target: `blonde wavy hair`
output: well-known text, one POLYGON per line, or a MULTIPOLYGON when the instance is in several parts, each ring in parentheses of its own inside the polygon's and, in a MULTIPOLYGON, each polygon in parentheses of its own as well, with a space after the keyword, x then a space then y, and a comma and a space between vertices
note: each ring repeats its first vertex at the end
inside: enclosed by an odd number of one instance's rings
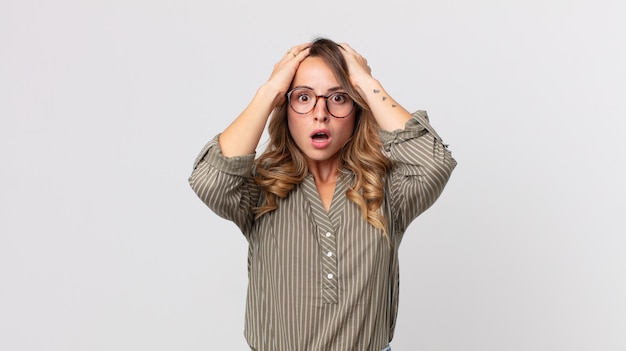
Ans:
MULTIPOLYGON (((379 136, 379 127, 365 101, 350 84, 347 65, 338 44, 328 39, 318 38, 312 44, 309 56, 320 57, 327 63, 341 86, 356 103, 355 127, 352 135, 340 152, 340 167, 348 170, 354 174, 354 179, 345 195, 360 207, 364 219, 387 235, 386 226, 387 222, 380 210, 384 196, 384 180, 387 172, 391 166, 389 159, 382 154, 382 143, 379 136)), ((255 209, 257 218, 278 208, 278 199, 286 198, 292 190, 308 175, 307 159, 289 133, 287 114, 288 105, 286 101, 274 110, 268 128, 270 140, 266 149, 255 161, 256 165, 255 180, 262 188, 265 200, 263 204, 255 209)))

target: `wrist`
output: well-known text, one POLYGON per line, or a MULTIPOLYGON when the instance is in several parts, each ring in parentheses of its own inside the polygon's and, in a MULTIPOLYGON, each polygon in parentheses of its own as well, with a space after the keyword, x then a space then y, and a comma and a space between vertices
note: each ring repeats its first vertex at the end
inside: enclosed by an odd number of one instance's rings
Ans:
POLYGON ((279 105, 284 100, 286 92, 282 89, 274 85, 268 82, 260 86, 257 90, 256 96, 267 101, 272 101, 274 106, 279 105))
POLYGON ((382 87, 378 80, 370 76, 368 76, 361 79, 353 81, 353 85, 357 91, 363 95, 363 97, 366 97, 373 93, 374 90, 381 91, 382 87))

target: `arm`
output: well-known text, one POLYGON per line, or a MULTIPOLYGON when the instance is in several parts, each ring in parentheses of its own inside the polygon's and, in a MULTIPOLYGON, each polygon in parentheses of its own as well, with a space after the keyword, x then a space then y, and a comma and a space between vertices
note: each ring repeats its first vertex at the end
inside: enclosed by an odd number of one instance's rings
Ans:
POLYGON ((433 205, 443 191, 457 163, 446 146, 428 121, 428 117, 425 111, 416 111, 406 124, 405 128, 391 132, 381 131, 384 151, 388 157, 394 161, 394 166, 389 181, 391 202, 398 229, 403 232, 414 219, 433 205))
POLYGON ((194 162, 193 170, 188 180, 191 187, 200 199, 215 213, 219 216, 235 223, 246 237, 250 232, 254 218, 253 208, 258 204, 260 192, 252 177, 252 171, 255 154, 232 157, 225 157, 222 153, 216 136, 204 147, 194 162))
POLYGON ((258 89, 254 97, 247 107, 223 132, 219 137, 219 141, 222 152, 227 157, 244 155, 254 153, 269 117, 273 109, 284 101, 286 93, 298 67, 301 61, 308 56, 308 44, 301 44, 291 49, 279 62, 275 64, 273 72, 267 82, 258 89))
POLYGON ((381 137, 386 155, 395 162, 389 182, 393 211, 400 230, 404 231, 411 221, 431 206, 442 192, 456 164, 449 151, 429 122, 425 110, 411 114, 391 97, 377 80, 371 74, 371 69, 364 58, 347 44, 341 43, 341 47, 348 66, 351 83, 366 101, 381 130, 381 137))
POLYGON ((285 94, 301 61, 308 55, 307 43, 294 47, 276 64, 270 77, 266 83, 258 89, 254 97, 247 107, 220 135, 209 142, 202 150, 194 163, 193 171, 188 180, 192 188, 201 200, 218 215, 235 223, 246 236, 249 232, 254 219, 253 209, 258 203, 260 191, 252 176, 252 171, 256 148, 269 117, 274 107, 283 102, 285 94))
POLYGON ((367 60, 359 54, 347 44, 343 43, 339 46, 343 49, 344 57, 347 61, 351 83, 366 101, 381 129, 388 131, 403 129, 407 121, 411 118, 411 114, 391 97, 382 86, 380 82, 371 75, 371 69, 367 64, 367 60))

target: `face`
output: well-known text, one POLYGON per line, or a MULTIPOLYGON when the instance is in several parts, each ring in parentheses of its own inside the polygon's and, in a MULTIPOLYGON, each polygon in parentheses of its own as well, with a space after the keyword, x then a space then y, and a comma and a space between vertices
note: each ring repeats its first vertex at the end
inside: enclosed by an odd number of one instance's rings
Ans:
MULTIPOLYGON (((335 161, 339 155, 339 152, 352 135, 354 129, 355 113, 356 108, 345 118, 334 118, 328 111, 326 98, 319 98, 313 110, 305 114, 296 113, 292 108, 288 106, 288 120, 289 132, 297 145, 305 155, 309 163, 318 162, 335 161)), ((339 92, 344 92, 328 65, 319 57, 307 57, 300 65, 295 75, 292 85, 292 89, 302 87, 311 89, 315 95, 329 95, 339 92)))

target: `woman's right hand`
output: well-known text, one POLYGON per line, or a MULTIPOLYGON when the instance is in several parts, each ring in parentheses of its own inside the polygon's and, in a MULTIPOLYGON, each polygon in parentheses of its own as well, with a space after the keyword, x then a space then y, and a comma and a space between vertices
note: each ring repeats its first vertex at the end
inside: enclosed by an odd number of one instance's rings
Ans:
POLYGON ((223 155, 227 157, 245 155, 254 153, 265 127, 266 123, 274 108, 285 102, 287 92, 300 64, 309 54, 309 42, 291 48, 280 61, 276 63, 268 81, 259 88, 252 100, 246 108, 220 135, 219 140, 223 155))
POLYGON ((274 106, 278 106, 284 102, 285 96, 289 88, 297 70, 301 62, 308 56, 309 52, 310 43, 304 43, 293 47, 282 57, 282 59, 275 64, 272 72, 268 80, 265 85, 274 88, 278 93, 274 106))

